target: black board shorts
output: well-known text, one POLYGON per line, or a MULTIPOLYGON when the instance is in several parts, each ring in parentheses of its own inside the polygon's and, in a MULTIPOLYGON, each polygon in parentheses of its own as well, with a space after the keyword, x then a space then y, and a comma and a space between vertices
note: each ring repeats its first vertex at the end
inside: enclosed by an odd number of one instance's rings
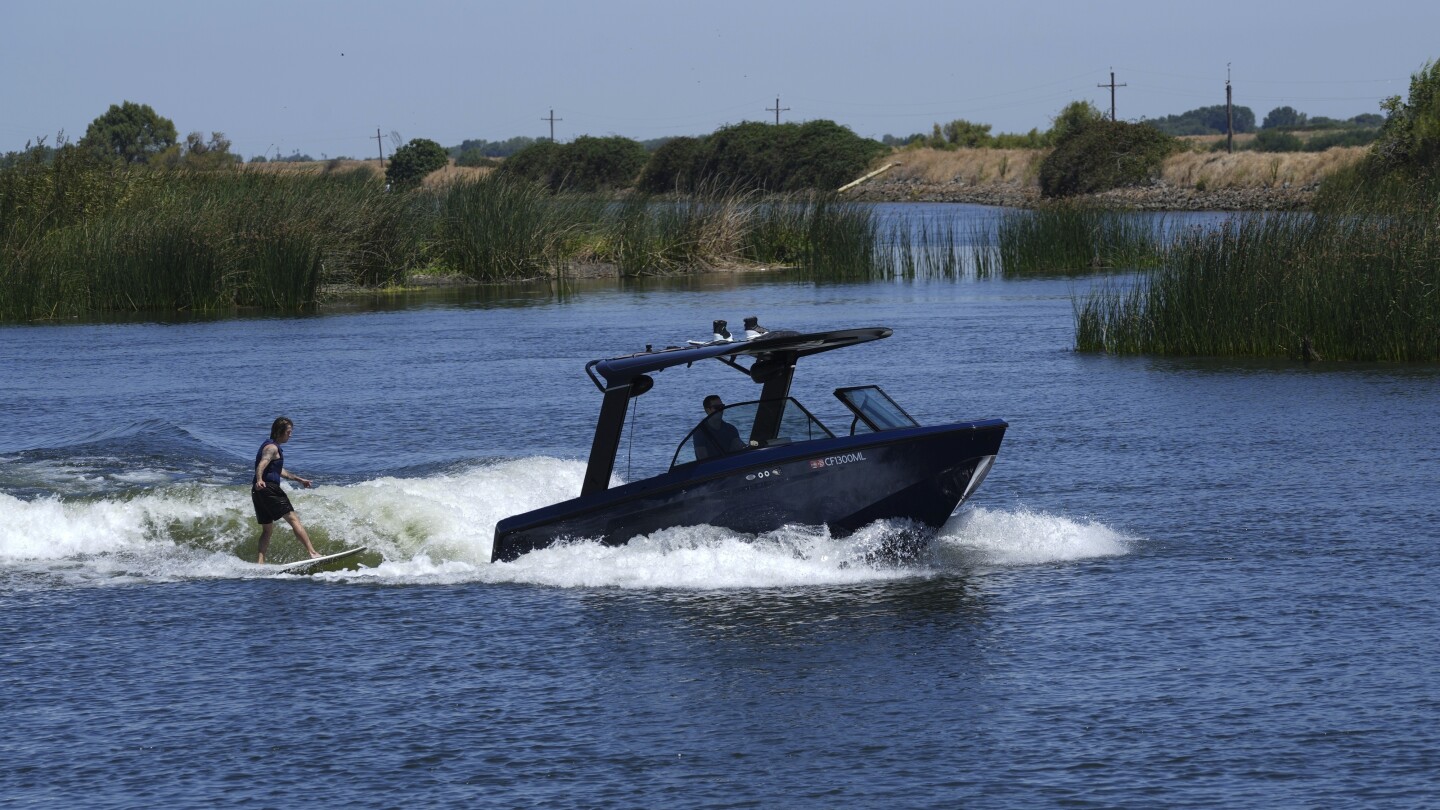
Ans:
POLYGON ((266 525, 282 518, 294 510, 288 497, 280 486, 273 484, 267 484, 265 488, 259 491, 252 489, 252 501, 259 524, 266 525))

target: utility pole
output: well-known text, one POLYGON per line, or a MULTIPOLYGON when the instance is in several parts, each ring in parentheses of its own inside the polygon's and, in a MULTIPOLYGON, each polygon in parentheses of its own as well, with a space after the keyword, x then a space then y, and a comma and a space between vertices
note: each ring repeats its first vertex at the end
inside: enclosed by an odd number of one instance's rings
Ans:
POLYGON ((1227 63, 1226 98, 1227 124, 1227 153, 1233 153, 1233 117, 1230 63, 1227 63))
POLYGON ((780 121, 780 112, 784 111, 788 111, 792 108, 780 108, 780 99, 778 94, 775 103, 775 107, 771 108, 766 108, 766 111, 771 111, 775 112, 775 122, 778 127, 780 121))
POLYGON ((559 119, 555 118, 553 108, 549 111, 549 117, 540 119, 543 121, 549 121, 550 127, 550 139, 553 144, 555 141, 554 125, 556 121, 562 121, 565 119, 559 119))
POLYGON ((376 135, 377 145, 379 149, 380 167, 383 171, 384 166, 383 141, 380 130, 377 126, 377 133, 376 135))
POLYGON ((1110 80, 1109 84, 1097 84, 1099 88, 1109 87, 1111 96, 1111 118, 1112 122, 1116 120, 1116 115, 1115 92, 1116 87, 1128 86, 1124 83, 1116 85, 1115 76, 1112 66, 1110 73, 1110 80))

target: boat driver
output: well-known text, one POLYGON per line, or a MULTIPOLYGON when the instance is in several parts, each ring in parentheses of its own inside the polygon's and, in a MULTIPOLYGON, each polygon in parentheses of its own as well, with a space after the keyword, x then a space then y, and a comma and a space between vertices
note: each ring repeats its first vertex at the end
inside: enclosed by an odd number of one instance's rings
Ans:
POLYGON ((703 407, 707 415, 695 432, 694 449, 696 460, 722 456, 746 449, 746 444, 740 437, 737 428, 723 420, 724 403, 718 395, 712 394, 703 399, 703 407))

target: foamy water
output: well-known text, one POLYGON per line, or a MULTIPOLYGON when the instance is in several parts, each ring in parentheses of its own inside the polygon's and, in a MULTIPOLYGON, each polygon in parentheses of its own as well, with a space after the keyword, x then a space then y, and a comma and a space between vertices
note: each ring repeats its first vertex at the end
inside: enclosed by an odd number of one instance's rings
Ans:
MULTIPOLYGON (((1041 564, 1126 553, 1129 539, 1102 524, 1036 512, 970 509, 953 518, 923 551, 899 562, 880 552, 896 537, 917 529, 903 522, 879 522, 841 539, 822 528, 790 526, 756 537, 709 526, 678 527, 635 538, 625 547, 578 541, 534 552, 509 563, 489 563, 494 527, 502 518, 560 501, 580 490, 584 465, 550 458, 529 458, 476 467, 462 472, 414 478, 383 477, 353 484, 290 492, 297 509, 322 551, 365 545, 359 569, 316 575, 327 581, 400 584, 484 582, 513 582, 565 588, 588 587, 703 590, 841 584, 933 575, 937 571, 1041 564)), ((243 486, 186 483, 134 489, 119 495, 23 499, 0 493, 0 565, 76 585, 266 576, 274 572, 249 563, 258 533, 243 486)), ((272 540, 272 561, 299 559, 299 545, 283 525, 272 540)), ((128 477, 132 487, 153 479, 142 469, 128 477)))

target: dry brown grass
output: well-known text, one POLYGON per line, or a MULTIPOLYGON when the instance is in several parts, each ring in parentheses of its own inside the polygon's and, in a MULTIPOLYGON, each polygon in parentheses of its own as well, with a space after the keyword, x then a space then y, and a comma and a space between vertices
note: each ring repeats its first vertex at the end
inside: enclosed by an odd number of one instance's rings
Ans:
MULTIPOLYGON (((1169 185, 1188 188, 1263 188, 1312 186, 1330 174, 1359 160, 1366 153, 1367 147, 1342 147, 1316 153, 1285 153, 1186 151, 1173 155, 1165 161, 1161 178, 1169 185)), ((999 185, 1038 187, 1038 170, 1047 150, 960 149, 956 150, 915 149, 901 151, 882 159, 902 164, 881 177, 885 179, 914 180, 926 183, 943 184, 959 182, 969 185, 999 185)), ((1222 136, 1198 136, 1188 140, 1207 145, 1222 136)))
POLYGON ((884 159, 901 164, 882 177, 886 179, 913 180, 929 183, 1004 184, 1018 186, 1035 185, 1040 161, 1046 152, 1039 150, 1023 150, 972 149, 940 150, 926 148, 901 151, 884 159))
POLYGON ((433 172, 424 179, 423 185, 427 187, 434 187, 444 185, 458 180, 469 179, 477 179, 485 176, 495 170, 490 167, 464 167, 455 165, 452 160, 446 167, 433 172))
POLYGON ((1357 162, 1367 152, 1367 147, 1338 147, 1321 152, 1292 152, 1278 153, 1246 152, 1229 153, 1217 152, 1184 152, 1167 158, 1161 178, 1171 186, 1211 189, 1228 188, 1264 188, 1312 186, 1333 172, 1357 162))
MULTIPOLYGON (((359 168, 369 170, 378 178, 383 178, 384 174, 377 160, 339 160, 327 161, 248 163, 244 165, 244 170, 277 173, 322 173, 328 171, 344 172, 359 168)), ((447 166, 432 173, 425 178, 423 185, 429 187, 439 186, 462 179, 483 177, 494 169, 486 167, 463 167, 455 165, 452 160, 447 166)))
MULTIPOLYGON (((1226 135, 1192 135, 1190 136, 1178 136, 1177 140, 1185 147, 1195 151, 1207 151, 1211 149, 1218 143, 1223 143, 1226 139, 1226 135)), ((1256 133, 1236 133, 1233 143, 1237 146, 1241 146, 1254 140, 1256 133)))

